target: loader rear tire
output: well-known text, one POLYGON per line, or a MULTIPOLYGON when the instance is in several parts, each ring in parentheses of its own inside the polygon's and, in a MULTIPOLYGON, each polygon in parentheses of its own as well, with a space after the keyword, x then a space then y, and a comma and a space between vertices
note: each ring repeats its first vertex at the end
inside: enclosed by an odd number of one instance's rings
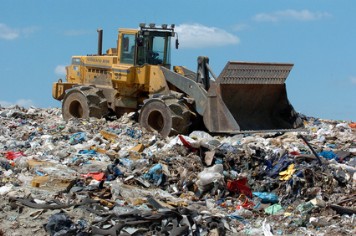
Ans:
POLYGON ((87 119, 91 117, 101 118, 105 117, 108 113, 107 101, 101 90, 97 88, 91 87, 81 86, 83 87, 76 88, 68 92, 65 96, 62 105, 62 113, 63 119, 67 121, 72 118, 76 118, 87 119))
POLYGON ((164 137, 179 134, 184 134, 188 132, 191 125, 191 120, 195 114, 189 110, 189 109, 185 104, 178 101, 178 99, 170 98, 163 98, 155 99, 148 99, 143 106, 140 111, 139 118, 139 122, 142 127, 151 132, 155 131, 159 133, 164 137))

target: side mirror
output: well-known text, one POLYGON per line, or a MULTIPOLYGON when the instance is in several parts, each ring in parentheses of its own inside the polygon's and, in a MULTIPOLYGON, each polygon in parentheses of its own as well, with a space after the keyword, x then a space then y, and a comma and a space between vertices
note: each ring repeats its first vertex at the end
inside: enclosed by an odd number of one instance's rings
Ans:
POLYGON ((175 42, 175 48, 178 49, 179 45, 178 37, 175 42))

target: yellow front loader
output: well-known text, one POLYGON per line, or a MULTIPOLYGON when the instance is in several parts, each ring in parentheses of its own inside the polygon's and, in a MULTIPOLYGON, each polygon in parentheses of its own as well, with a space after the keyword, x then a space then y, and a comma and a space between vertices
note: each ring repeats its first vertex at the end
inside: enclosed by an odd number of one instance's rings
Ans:
MULTIPOLYGON (((102 30, 98 29, 98 51, 96 55, 78 56, 73 56, 71 65, 67 66, 66 82, 60 81, 53 84, 52 92, 55 99, 62 101, 62 113, 64 119, 96 117, 100 118, 112 115, 119 116, 126 112, 133 111, 139 111, 138 120, 141 126, 151 131, 157 131, 163 136, 188 132, 196 127, 201 122, 210 133, 234 133, 256 131, 271 131, 295 129, 303 126, 302 121, 289 102, 287 97, 285 81, 293 65, 285 63, 269 63, 229 62, 217 78, 211 70, 208 57, 199 57, 197 71, 192 71, 184 67, 171 65, 171 38, 175 38, 174 25, 169 26, 165 24, 158 27, 153 24, 140 24, 139 29, 119 29, 117 44, 115 48, 108 49, 104 55, 102 51, 102 30)), ((178 48, 178 38, 174 46, 178 48)))

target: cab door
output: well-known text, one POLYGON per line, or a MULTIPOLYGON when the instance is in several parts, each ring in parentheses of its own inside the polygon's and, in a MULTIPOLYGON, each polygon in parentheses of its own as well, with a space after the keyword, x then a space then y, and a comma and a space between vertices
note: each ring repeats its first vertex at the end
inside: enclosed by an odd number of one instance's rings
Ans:
POLYGON ((119 62, 120 64, 124 64, 131 65, 131 66, 135 65, 136 38, 136 34, 128 33, 120 33, 119 38, 120 36, 119 41, 122 43, 119 43, 119 62))

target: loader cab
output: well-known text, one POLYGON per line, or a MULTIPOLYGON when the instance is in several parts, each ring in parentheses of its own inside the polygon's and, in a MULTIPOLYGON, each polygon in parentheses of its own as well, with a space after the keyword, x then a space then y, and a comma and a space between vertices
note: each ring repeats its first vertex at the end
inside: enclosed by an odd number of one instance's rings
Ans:
POLYGON ((167 25, 163 25, 160 27, 156 27, 153 23, 147 26, 144 24, 140 24, 140 30, 121 30, 119 34, 119 59, 122 64, 138 65, 140 66, 145 64, 154 65, 161 65, 169 69, 170 69, 171 65, 171 37, 175 36, 173 24, 169 29, 167 25))

